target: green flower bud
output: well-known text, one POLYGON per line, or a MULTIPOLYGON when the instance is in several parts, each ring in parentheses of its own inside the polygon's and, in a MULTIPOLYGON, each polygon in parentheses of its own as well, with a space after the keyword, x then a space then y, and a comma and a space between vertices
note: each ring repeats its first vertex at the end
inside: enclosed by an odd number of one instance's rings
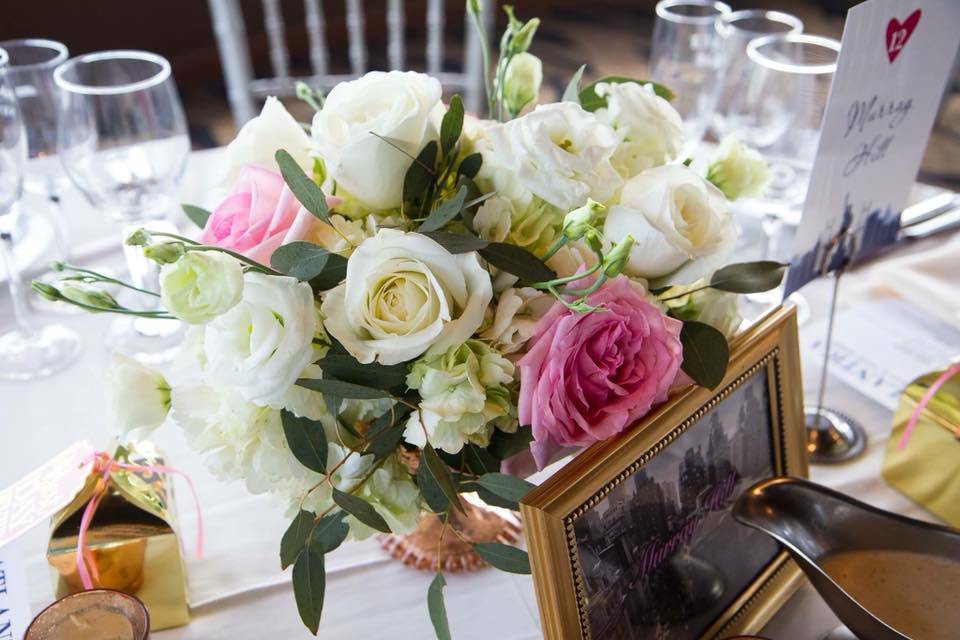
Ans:
POLYGON ((531 45, 534 36, 539 26, 540 22, 539 18, 535 17, 525 23, 515 34, 511 44, 511 48, 514 52, 519 53, 526 52, 531 45))
POLYGON ((50 268, 52 271, 61 272, 65 270, 66 266, 65 262, 59 260, 55 260, 50 262, 50 268))
POLYGON ((595 227, 598 216, 607 208, 592 199, 588 199, 587 203, 581 207, 570 212, 564 217, 563 229, 563 233, 569 240, 577 240, 583 237, 590 229, 595 227))
POLYGON ((125 244, 129 246, 145 246, 149 244, 151 239, 150 233, 145 229, 141 228, 131 233, 126 239, 125 244))
POLYGON ((470 14, 475 16, 480 15, 481 11, 479 3, 479 0, 467 0, 467 10, 470 14))
POLYGON ((31 284, 32 289, 41 296, 46 299, 52 301, 58 301, 62 299, 60 292, 56 287, 40 281, 34 280, 31 284))
POLYGON ((183 242, 167 242, 146 246, 143 250, 144 256, 160 264, 170 264, 179 260, 186 253, 183 242))
POLYGON ((603 258, 603 269, 605 274, 609 277, 614 277, 620 274, 625 264, 629 257, 634 240, 630 234, 627 234, 619 243, 615 245, 607 255, 603 258))
POLYGON ((603 245, 602 239, 598 231, 590 227, 584 234, 583 239, 587 246, 593 251, 598 253, 602 251, 603 245))
POLYGON ((513 114, 519 113, 525 106, 537 98, 542 81, 542 62, 535 56, 528 53, 520 53, 512 57, 504 73, 504 103, 508 110, 513 114))
POLYGON ((84 282, 72 280, 65 280, 60 282, 60 292, 63 298, 75 302, 89 306, 104 309, 116 309, 121 307, 112 296, 104 291, 84 282))

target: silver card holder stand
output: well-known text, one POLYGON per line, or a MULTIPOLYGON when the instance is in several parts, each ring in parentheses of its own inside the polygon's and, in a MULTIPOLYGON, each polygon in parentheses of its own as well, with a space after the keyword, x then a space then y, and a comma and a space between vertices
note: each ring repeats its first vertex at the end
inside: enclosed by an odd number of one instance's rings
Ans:
POLYGON ((834 278, 817 402, 815 406, 806 405, 804 411, 809 461, 816 464, 834 464, 849 461, 863 454, 866 446, 867 436, 862 426, 849 417, 837 411, 824 407, 824 395, 826 386, 840 279, 856 249, 856 236, 850 233, 848 228, 837 233, 826 250, 821 267, 821 275, 827 275, 835 258, 840 262, 834 270, 834 278))

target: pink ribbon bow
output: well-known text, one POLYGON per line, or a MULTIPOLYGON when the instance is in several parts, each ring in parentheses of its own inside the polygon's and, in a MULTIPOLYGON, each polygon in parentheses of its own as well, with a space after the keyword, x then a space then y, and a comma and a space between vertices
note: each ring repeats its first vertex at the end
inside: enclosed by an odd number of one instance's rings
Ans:
POLYGON ((190 477, 179 470, 165 465, 137 465, 119 462, 105 452, 95 452, 85 460, 84 464, 93 461, 93 472, 100 475, 93 493, 84 510, 78 532, 76 561, 77 571, 84 589, 94 589, 94 578, 99 582, 99 577, 94 559, 86 544, 86 535, 99 504, 107 493, 109 485, 108 479, 112 472, 120 470, 153 473, 168 473, 177 474, 184 478, 191 492, 196 510, 197 524, 195 555, 198 559, 202 556, 203 542, 203 528, 202 515, 196 490, 190 477))
MULTIPOLYGON (((921 398, 912 412, 906 426, 898 445, 898 450, 904 450, 909 440, 913 430, 923 411, 942 386, 951 378, 960 372, 960 362, 956 362, 938 376, 921 398)), ((960 431, 956 435, 960 438, 960 431)))

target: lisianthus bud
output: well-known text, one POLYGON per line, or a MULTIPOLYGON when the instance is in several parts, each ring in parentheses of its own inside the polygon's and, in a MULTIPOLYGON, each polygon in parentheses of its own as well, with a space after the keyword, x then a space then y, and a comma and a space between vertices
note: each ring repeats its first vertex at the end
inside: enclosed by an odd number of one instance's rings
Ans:
POLYGON ((567 213, 564 219, 562 231, 565 236, 571 240, 576 240, 581 238, 586 234, 588 230, 594 227, 598 216, 607 208, 589 197, 587 203, 581 207, 567 213))
POLYGON ((73 280, 62 280, 59 285, 59 291, 62 297, 74 302, 106 310, 119 308, 120 306, 112 296, 106 292, 96 287, 84 282, 73 280))
POLYGON ((160 290, 162 303, 169 312, 188 324, 204 324, 234 307, 240 301, 243 291, 243 270, 239 261, 223 253, 191 251, 175 262, 163 266, 160 273, 160 290))
POLYGON ((628 234, 618 243, 604 256, 603 267, 605 275, 612 278, 620 274, 629 256, 634 240, 632 235, 628 234))
POLYGON ((526 52, 515 55, 510 61, 504 75, 504 101, 507 108, 513 114, 519 113, 526 105, 537 98, 542 81, 542 62, 535 56, 526 52))
POLYGON ((31 284, 32 289, 38 294, 44 298, 51 301, 58 301, 62 299, 62 296, 57 288, 43 282, 34 280, 31 284))
POLYGON ((144 256, 160 264, 169 264, 178 261, 185 253, 185 249, 183 243, 179 242, 166 242, 155 244, 145 247, 143 251, 144 256))
POLYGON ((718 157, 708 166, 707 179, 723 192, 728 200, 735 200, 739 198, 756 196, 762 193, 769 180, 769 170, 766 162, 757 151, 744 145, 734 137, 728 137, 722 142, 718 157))
POLYGON ((479 0, 467 0, 467 9, 470 14, 475 15, 480 15, 481 9, 480 10, 479 0))
POLYGON ((526 22, 516 33, 512 42, 513 50, 519 53, 526 52, 529 48, 540 23, 539 18, 535 17, 526 22))
POLYGON ((129 234, 124 243, 129 246, 147 246, 150 242, 150 233, 145 229, 141 228, 129 234))
POLYGON ((599 253, 603 247, 603 241, 599 232, 594 229, 588 229, 583 238, 586 245, 593 251, 599 253))

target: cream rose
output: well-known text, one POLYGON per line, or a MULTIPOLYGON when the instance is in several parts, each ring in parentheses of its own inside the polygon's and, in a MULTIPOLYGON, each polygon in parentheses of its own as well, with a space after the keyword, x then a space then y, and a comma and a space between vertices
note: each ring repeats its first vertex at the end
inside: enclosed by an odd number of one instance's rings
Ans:
POLYGON ((604 227, 604 234, 610 242, 619 242, 629 233, 635 240, 624 272, 631 276, 655 279, 669 275, 669 284, 687 284, 719 268, 732 251, 737 237, 725 196, 715 187, 684 165, 667 165, 646 170, 625 183, 618 204, 610 207, 604 227))
POLYGON ((217 252, 194 252, 187 253, 174 263, 164 265, 161 269, 159 278, 161 301, 164 308, 181 320, 190 324, 204 324, 229 310, 240 301, 243 290, 243 270, 240 262, 231 256, 217 252))
POLYGON ((291 277, 266 275, 249 271, 244 277, 243 297, 235 307, 206 325, 204 345, 206 360, 206 373, 209 379, 219 385, 230 387, 247 400, 256 404, 281 408, 292 386, 313 357, 312 341, 317 327, 317 315, 310 286, 291 277))
POLYGON ((315 154, 324 160, 327 172, 352 198, 373 209, 390 209, 401 204, 403 178, 411 163, 410 157, 377 136, 385 137, 409 154, 416 156, 428 141, 437 139, 438 131, 431 113, 436 109, 442 109, 440 102, 442 91, 438 81, 425 74, 395 71, 387 72, 373 71, 356 80, 339 83, 328 95, 321 110, 314 116, 312 127, 315 154))
POLYGON ((345 282, 327 293, 322 304, 325 327, 361 364, 376 361, 390 365, 415 358, 432 346, 442 348, 461 343, 472 335, 482 323, 484 312, 493 297, 489 275, 473 253, 454 255, 433 240, 421 234, 382 228, 375 236, 364 241, 349 259, 345 282))

